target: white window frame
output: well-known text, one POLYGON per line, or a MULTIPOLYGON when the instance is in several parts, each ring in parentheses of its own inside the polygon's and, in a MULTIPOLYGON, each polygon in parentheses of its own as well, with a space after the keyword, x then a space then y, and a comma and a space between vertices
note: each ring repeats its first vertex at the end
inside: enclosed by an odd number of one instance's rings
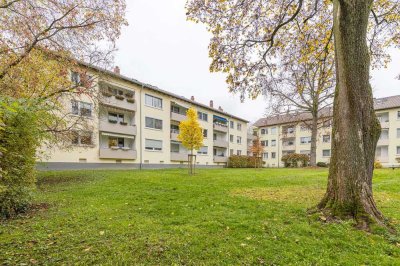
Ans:
POLYGON ((163 107, 163 99, 159 97, 153 96, 149 94, 145 94, 145 104, 146 106, 158 109, 162 109, 163 107), (159 100, 160 105, 155 104, 155 101, 153 100, 159 100), (148 103, 148 99, 151 100, 151 103, 148 103))
POLYGON ((198 111, 198 116, 199 120, 201 120, 207 122, 208 122, 208 114, 200 111, 198 111))
POLYGON ((71 114, 79 116, 91 118, 93 115, 93 104, 88 102, 79 101, 75 100, 72 100, 71 103, 71 114), (89 115, 86 115, 82 114, 82 109, 85 107, 90 107, 88 108, 89 112, 89 115), (74 109, 74 104, 77 104, 77 111, 75 114, 74 109))
POLYGON ((331 157, 331 150, 329 149, 326 149, 322 150, 322 157, 331 157), (329 155, 324 155, 324 153, 325 151, 329 151, 329 155))
POLYGON ((204 146, 200 148, 197 152, 198 155, 208 155, 208 146, 204 146))
POLYGON ((145 128, 149 129, 162 130, 163 130, 163 120, 150 117, 145 117, 145 128), (147 123, 147 119, 152 119, 154 127, 148 126, 147 123), (156 122, 159 121, 161 122, 161 128, 157 128, 156 126, 156 122))
POLYGON ((148 151, 162 151, 163 149, 163 144, 162 140, 149 139, 145 139, 145 150, 148 151), (147 146, 147 141, 153 141, 161 143, 161 148, 147 146))

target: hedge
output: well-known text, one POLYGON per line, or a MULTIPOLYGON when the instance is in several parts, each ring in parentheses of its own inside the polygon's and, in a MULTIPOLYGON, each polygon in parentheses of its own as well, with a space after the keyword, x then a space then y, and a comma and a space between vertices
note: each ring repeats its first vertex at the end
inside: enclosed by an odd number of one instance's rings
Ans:
POLYGON ((228 163, 228 167, 231 168, 255 168, 256 166, 256 162, 258 162, 257 166, 260 167, 262 166, 262 160, 263 159, 252 156, 248 156, 240 155, 242 156, 237 155, 233 155, 229 157, 228 163))
POLYGON ((304 167, 308 165, 309 160, 309 156, 305 154, 302 154, 293 153, 282 156, 281 160, 284 162, 285 167, 297 167, 301 166, 304 167))

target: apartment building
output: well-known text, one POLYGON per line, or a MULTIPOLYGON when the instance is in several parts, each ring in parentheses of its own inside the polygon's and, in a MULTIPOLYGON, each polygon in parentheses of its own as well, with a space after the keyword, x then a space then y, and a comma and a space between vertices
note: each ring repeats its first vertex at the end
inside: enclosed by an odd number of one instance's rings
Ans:
MULTIPOLYGON (((120 74, 119 68, 109 71, 88 65, 83 65, 96 75, 95 86, 99 96, 94 100, 86 95, 76 96, 65 96, 64 104, 67 112, 72 116, 76 116, 85 120, 93 126, 91 131, 76 129, 74 138, 69 149, 46 148, 39 164, 39 168, 56 169, 111 168, 148 168, 183 167, 187 164, 188 152, 177 139, 179 132, 179 123, 186 118, 186 110, 192 106, 197 110, 200 124, 203 129, 204 145, 196 154, 196 164, 202 167, 222 167, 226 165, 230 154, 247 154, 247 121, 223 111, 221 107, 215 108, 212 100, 209 105, 198 103, 193 96, 189 99, 127 77, 120 74)), ((71 76, 72 80, 78 80, 76 73, 72 71, 71 76)))
MULTIPOLYGON (((284 167, 281 159, 283 155, 290 153, 310 154, 311 132, 304 123, 312 118, 309 114, 301 114, 296 116, 290 115, 273 116, 259 119, 255 124, 254 134, 259 136, 261 143, 264 148, 263 159, 265 167, 284 167)), ((375 156, 376 160, 381 162, 383 166, 387 167, 396 166, 400 164, 397 160, 400 156, 400 95, 376 99, 374 105, 378 118, 381 123, 382 131, 380 138, 378 142, 375 156)), ((324 162, 329 163, 331 155, 331 120, 329 115, 327 115, 318 131, 317 146, 317 162, 324 162)))

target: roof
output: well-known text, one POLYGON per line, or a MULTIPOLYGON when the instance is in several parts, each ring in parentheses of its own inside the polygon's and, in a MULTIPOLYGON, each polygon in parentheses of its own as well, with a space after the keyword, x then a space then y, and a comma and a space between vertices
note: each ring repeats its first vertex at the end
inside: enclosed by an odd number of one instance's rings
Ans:
MULTIPOLYGON (((300 113, 292 113, 281 115, 270 116, 268 117, 262 118, 255 122, 254 126, 259 127, 276 125, 302 121, 308 121, 312 119, 312 117, 311 113, 307 112, 304 112, 300 113)), ((332 112, 332 108, 326 108, 322 110, 321 109, 319 116, 322 117, 330 117, 332 112)))
POLYGON ((374 106, 375 110, 380 110, 389 109, 393 108, 400 107, 400 95, 395 95, 397 96, 393 96, 387 97, 374 99, 374 106))
MULTIPOLYGON (((312 118, 311 113, 298 113, 296 114, 292 114, 278 115, 262 118, 255 122, 255 127, 261 127, 274 125, 285 124, 295 122, 311 120, 312 118)), ((393 96, 387 97, 374 99, 374 110, 382 110, 400 107, 400 95, 395 95, 397 96, 393 96)), ((327 110, 323 112, 325 116, 331 116, 330 109, 328 114, 327 110)))
POLYGON ((144 83, 132 78, 101 68, 90 64, 85 62, 79 61, 80 64, 106 74, 110 76, 118 78, 135 84, 154 91, 160 93, 170 96, 174 98, 179 99, 188 103, 194 104, 203 108, 229 117, 229 118, 233 118, 241 121, 247 123, 249 123, 249 121, 231 114, 198 102, 192 100, 187 98, 170 92, 159 88, 150 84, 144 83))

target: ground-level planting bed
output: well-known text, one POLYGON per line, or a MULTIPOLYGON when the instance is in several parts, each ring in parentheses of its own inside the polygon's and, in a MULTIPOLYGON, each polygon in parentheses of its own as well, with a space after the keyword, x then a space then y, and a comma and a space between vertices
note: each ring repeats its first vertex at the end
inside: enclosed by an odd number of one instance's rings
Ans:
MULTIPOLYGON (((400 237, 386 233, 370 234, 356 230, 349 222, 333 224, 328 224, 318 221, 318 215, 306 216, 306 209, 316 204, 325 190, 327 171, 323 169, 215 169, 209 170, 199 169, 197 175, 188 177, 186 169, 181 170, 40 172, 39 187, 34 196, 36 203, 44 203, 28 216, 0 222, 0 264, 104 264, 167 264, 204 265, 245 264, 286 265, 290 264, 315 265, 400 265, 400 237)), ((400 170, 383 169, 375 172, 374 189, 378 205, 385 215, 392 218, 392 223, 400 232, 400 170)))

